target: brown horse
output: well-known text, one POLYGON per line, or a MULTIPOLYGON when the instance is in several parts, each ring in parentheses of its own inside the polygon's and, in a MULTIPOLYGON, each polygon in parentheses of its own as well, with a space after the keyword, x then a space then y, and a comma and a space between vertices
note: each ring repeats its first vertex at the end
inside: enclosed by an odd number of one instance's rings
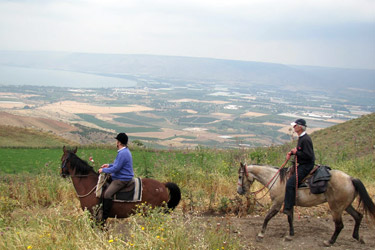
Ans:
MULTIPOLYGON (((353 178, 341 171, 337 170, 331 170, 331 178, 328 183, 327 192, 320 194, 311 194, 309 188, 299 188, 297 194, 296 205, 306 207, 313 206, 328 202, 335 224, 335 231, 329 241, 324 241, 324 245, 327 246, 334 244, 340 232, 344 226, 342 220, 342 214, 344 210, 350 214, 354 218, 355 222, 354 230, 352 236, 357 240, 363 242, 359 236, 359 228, 363 215, 353 208, 352 203, 358 194, 363 205, 363 209, 370 215, 374 223, 375 217, 375 206, 362 182, 358 179, 353 178)), ((280 210, 284 201, 286 181, 286 169, 279 169, 275 167, 267 166, 251 165, 247 166, 241 163, 239 170, 239 175, 237 192, 241 195, 245 194, 250 188, 255 179, 268 188, 272 205, 265 218, 261 232, 257 236, 258 241, 263 239, 269 220, 275 216, 280 210)), ((294 234, 293 219, 293 214, 288 216, 289 228, 289 235, 286 239, 291 240, 294 234)))
MULTIPOLYGON (((100 203, 100 199, 96 197, 95 191, 99 175, 87 162, 81 159, 76 155, 77 149, 71 150, 67 150, 64 145, 63 150, 63 154, 61 158, 62 163, 61 168, 61 176, 64 177, 70 176, 78 197, 80 201, 82 209, 88 209, 92 215, 93 214, 96 206, 100 203)), ((176 184, 169 182, 165 184, 153 179, 143 178, 142 183, 143 187, 142 192, 142 200, 139 202, 114 202, 110 213, 110 217, 124 218, 128 217, 135 212, 136 207, 141 203, 146 203, 154 207, 167 205, 169 209, 174 209, 178 204, 181 198, 181 193, 179 188, 176 184)))

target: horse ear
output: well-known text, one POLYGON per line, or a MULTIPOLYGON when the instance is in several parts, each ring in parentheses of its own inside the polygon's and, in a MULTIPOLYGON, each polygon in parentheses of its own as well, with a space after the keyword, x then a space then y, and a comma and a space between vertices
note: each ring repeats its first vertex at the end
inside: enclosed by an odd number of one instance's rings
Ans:
POLYGON ((63 152, 66 153, 66 148, 64 144, 63 148, 63 152))
POLYGON ((77 149, 78 150, 77 146, 76 146, 73 152, 76 153, 77 153, 77 149))
POLYGON ((240 163, 241 167, 244 167, 244 165, 241 161, 240 163))

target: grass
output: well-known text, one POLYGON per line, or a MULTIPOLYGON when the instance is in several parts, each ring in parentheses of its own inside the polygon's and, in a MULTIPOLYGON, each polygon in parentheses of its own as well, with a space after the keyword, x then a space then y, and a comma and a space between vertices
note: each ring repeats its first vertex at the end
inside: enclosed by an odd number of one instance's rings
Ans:
MULTIPOLYGON (((165 214, 155 209, 143 207, 132 217, 122 220, 110 219, 110 226, 107 231, 102 231, 93 226, 90 216, 81 209, 71 181, 59 177, 62 151, 61 147, 55 148, 0 148, 0 249, 53 249, 57 247, 63 249, 122 249, 126 248, 145 249, 243 249, 240 238, 231 234, 230 224, 218 227, 214 219, 207 220, 199 216, 207 213, 225 215, 245 215, 249 213, 264 214, 269 206, 269 198, 262 199, 263 208, 256 206, 254 200, 248 197, 241 197, 236 194, 237 173, 239 162, 243 162, 279 166, 284 162, 285 153, 295 146, 295 141, 288 144, 263 148, 223 150, 198 146, 192 150, 156 150, 133 146, 131 148, 136 176, 151 177, 163 182, 172 181, 180 186, 182 193, 181 203, 173 213, 165 214)), ((363 121, 366 125, 356 122, 338 125, 318 133, 312 134, 318 161, 335 169, 339 169, 363 181, 372 198, 375 191, 375 156, 374 149, 373 116, 365 116, 363 121), (353 140, 353 129, 357 140, 353 140)), ((93 146, 78 148, 78 156, 86 161, 91 157, 96 161, 92 164, 96 170, 101 164, 113 161, 116 155, 116 149, 112 146, 93 146)), ((259 184, 255 184, 253 190, 260 188, 259 184)))
POLYGON ((55 135, 51 133, 41 131, 29 128, 21 128, 17 127, 0 125, 0 147, 10 147, 8 146, 17 147, 53 147, 72 144, 67 140, 62 138, 55 135))
MULTIPOLYGON (((152 177, 159 180, 176 182, 181 188, 183 195, 183 200, 175 213, 167 214, 161 213, 156 209, 141 207, 134 217, 123 220, 112 220, 109 230, 105 232, 94 227, 89 215, 81 210, 72 185, 70 181, 59 178, 59 157, 54 156, 62 153, 62 149, 0 149, 0 153, 6 153, 18 157, 29 150, 28 156, 34 160, 39 159, 48 153, 57 159, 49 165, 40 166, 38 171, 32 173, 20 172, 16 174, 1 174, 0 189, 0 232, 1 236, 0 249, 53 249, 57 246, 62 249, 121 249, 125 248, 146 249, 219 249, 242 249, 239 239, 230 236, 230 227, 217 228, 215 223, 200 220, 195 214, 208 210, 219 212, 219 205, 223 194, 232 195, 235 191, 235 170, 229 167, 227 155, 220 157, 221 153, 202 148, 191 151, 184 152, 176 151, 165 151, 133 150, 134 159, 137 163, 136 172, 143 177, 152 177), (207 198, 207 193, 212 193, 207 198), (146 218, 142 213, 147 213, 146 218)), ((84 148, 78 150, 79 156, 85 160, 91 155, 99 162, 95 162, 96 168, 109 159, 114 159, 117 150, 102 148, 84 148)), ((9 162, 13 166, 17 164, 9 162)))
MULTIPOLYGON (((60 157, 62 153, 61 148, 49 149, 18 149, 0 148, 0 153, 8 155, 7 165, 18 170, 13 174, 5 174, 1 168, 0 189, 0 249, 55 249, 56 245, 60 249, 122 249, 126 248, 143 249, 243 249, 240 238, 232 233, 230 223, 219 227, 214 217, 208 220, 197 215, 209 213, 225 215, 256 213, 263 214, 269 206, 269 199, 262 200, 263 208, 255 206, 254 200, 236 195, 237 166, 240 161, 257 161, 262 164, 278 165, 273 163, 280 162, 282 149, 278 147, 251 149, 221 150, 198 147, 193 150, 153 150, 138 148, 132 148, 136 174, 143 177, 150 177, 163 181, 173 181, 180 186, 182 193, 182 202, 172 214, 165 214, 144 205, 133 217, 121 220, 110 219, 108 231, 102 231, 95 227, 88 213, 81 210, 71 180, 59 178, 60 157), (14 159, 23 160, 24 165, 30 167, 23 169, 16 168, 19 163, 14 159), (32 161, 28 166, 26 158, 32 161), (145 212, 149 216, 143 216, 145 212)), ((374 193, 374 156, 368 155, 362 158, 345 161, 338 160, 335 166, 364 180, 370 194, 374 193)), ((115 148, 93 147, 78 149, 78 155, 86 160, 92 155, 95 161, 94 167, 98 168, 101 164, 113 160, 116 154, 115 148)), ((1 167, 5 164, 2 158, 1 167)))

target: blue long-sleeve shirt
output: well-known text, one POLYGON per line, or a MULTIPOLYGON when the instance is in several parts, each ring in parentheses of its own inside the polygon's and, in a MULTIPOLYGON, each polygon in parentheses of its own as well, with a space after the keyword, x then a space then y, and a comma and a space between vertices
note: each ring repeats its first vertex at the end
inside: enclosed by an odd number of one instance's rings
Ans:
POLYGON ((119 150, 115 160, 111 165, 110 163, 108 168, 104 168, 103 167, 102 172, 110 174, 113 180, 118 180, 127 181, 131 180, 134 176, 132 157, 130 150, 126 147, 123 148, 119 150))

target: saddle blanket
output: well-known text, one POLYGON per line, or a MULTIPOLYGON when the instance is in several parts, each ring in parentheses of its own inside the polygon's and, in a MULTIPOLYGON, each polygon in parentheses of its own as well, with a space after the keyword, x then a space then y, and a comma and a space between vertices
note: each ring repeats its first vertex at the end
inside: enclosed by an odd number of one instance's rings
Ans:
MULTIPOLYGON (((133 178, 132 182, 126 187, 115 194, 114 197, 113 201, 116 202, 138 202, 142 200, 142 182, 141 178, 137 177, 139 178, 133 178)), ((97 198, 101 198, 106 183, 110 176, 111 175, 105 174, 100 174, 99 177, 96 189, 96 196, 97 198)))
POLYGON ((114 202, 138 202, 142 200, 142 183, 141 178, 137 177, 138 178, 133 178, 134 184, 134 188, 131 190, 127 192, 119 192, 114 195, 114 202))

